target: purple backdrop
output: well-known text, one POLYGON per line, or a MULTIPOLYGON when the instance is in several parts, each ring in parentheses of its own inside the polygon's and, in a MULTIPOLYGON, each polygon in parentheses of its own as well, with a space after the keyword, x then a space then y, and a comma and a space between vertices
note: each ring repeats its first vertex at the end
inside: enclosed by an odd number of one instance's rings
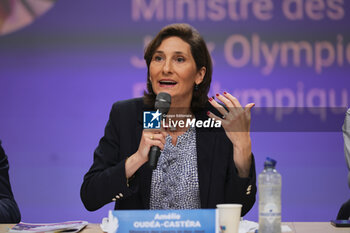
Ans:
MULTIPOLYGON (((142 61, 144 44, 165 25, 175 22, 187 22, 196 27, 207 41, 214 60, 213 84, 210 95, 223 90, 234 93, 242 102, 255 101, 257 106, 322 107, 349 106, 350 41, 349 26, 350 3, 341 0, 253 1, 247 5, 243 1, 213 0, 164 1, 160 0, 102 1, 93 0, 89 1, 77 0, 73 1, 58 1, 52 9, 28 26, 11 34, 0 37, 0 138, 9 157, 12 188, 25 222, 51 222, 82 219, 97 223, 107 215, 107 210, 113 208, 111 204, 95 212, 88 212, 81 203, 79 193, 84 174, 92 164, 93 152, 103 132, 113 102, 138 96, 142 93, 146 76, 146 70, 142 61)), ((347 171, 343 151, 343 140, 339 125, 331 132, 319 132, 316 127, 313 132, 251 132, 258 173, 262 170, 265 157, 270 156, 278 160, 277 168, 282 175, 282 221, 327 221, 335 218, 341 204, 349 198, 349 189, 347 185, 347 171)), ((258 210, 257 203, 245 218, 257 222, 258 210)), ((323 118, 318 113, 315 118, 323 118)))

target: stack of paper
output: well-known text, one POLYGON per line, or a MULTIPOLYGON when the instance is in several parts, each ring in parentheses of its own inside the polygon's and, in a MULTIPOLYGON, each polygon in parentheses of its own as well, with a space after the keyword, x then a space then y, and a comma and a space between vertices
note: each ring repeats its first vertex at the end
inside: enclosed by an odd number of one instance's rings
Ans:
POLYGON ((27 232, 72 232, 78 232, 84 228, 88 223, 89 222, 83 221, 69 221, 67 222, 54 223, 42 224, 38 224, 26 223, 20 222, 22 223, 17 224, 8 231, 10 232, 16 232, 20 233, 27 232))

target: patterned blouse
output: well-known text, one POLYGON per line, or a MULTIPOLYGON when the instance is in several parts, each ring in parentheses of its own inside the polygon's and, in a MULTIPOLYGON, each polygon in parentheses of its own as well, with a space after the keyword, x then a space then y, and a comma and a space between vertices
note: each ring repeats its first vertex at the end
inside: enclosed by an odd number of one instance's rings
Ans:
POLYGON ((196 139, 196 129, 191 127, 182 135, 178 136, 176 146, 173 145, 171 136, 167 135, 164 149, 160 155, 157 168, 153 172, 152 177, 150 203, 150 209, 193 209, 200 208, 199 181, 198 182, 197 162, 196 139))

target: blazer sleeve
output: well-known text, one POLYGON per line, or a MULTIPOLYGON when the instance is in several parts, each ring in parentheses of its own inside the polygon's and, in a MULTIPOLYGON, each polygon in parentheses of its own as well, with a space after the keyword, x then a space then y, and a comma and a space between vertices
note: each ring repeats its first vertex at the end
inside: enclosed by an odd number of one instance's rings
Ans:
POLYGON ((19 222, 21 218, 19 209, 14 199, 9 179, 9 173, 8 175, 9 166, 6 154, 1 146, 1 141, 0 143, 0 223, 17 223, 19 222))
POLYGON ((226 202, 233 203, 238 203, 242 204, 241 216, 244 216, 253 206, 256 200, 256 194, 257 190, 256 183, 256 178, 255 161, 252 153, 252 162, 249 175, 247 178, 243 178, 239 177, 238 172, 235 166, 233 161, 232 166, 228 171, 227 178, 226 182, 225 197, 226 202))
POLYGON ((138 187, 135 182, 126 180, 125 167, 126 155, 122 156, 120 153, 120 135, 119 133, 121 121, 119 111, 118 102, 113 105, 105 130, 104 135, 101 139, 98 146, 94 152, 94 160, 91 167, 84 177, 83 183, 80 191, 81 199, 87 210, 92 211, 96 210, 109 203, 115 200, 115 198, 126 198, 136 192, 138 187))

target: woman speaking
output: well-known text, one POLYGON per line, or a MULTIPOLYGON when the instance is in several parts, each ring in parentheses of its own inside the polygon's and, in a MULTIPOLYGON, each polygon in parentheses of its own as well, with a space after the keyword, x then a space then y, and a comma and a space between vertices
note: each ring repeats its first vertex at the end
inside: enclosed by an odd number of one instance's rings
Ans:
POLYGON ((216 208, 217 203, 242 203, 242 216, 249 211, 255 202, 256 186, 256 178, 254 160, 251 150, 250 127, 250 111, 254 104, 249 104, 243 108, 235 97, 226 92, 215 95, 222 105, 212 98, 208 98, 212 74, 212 65, 211 58, 203 38, 194 28, 186 24, 175 24, 164 27, 146 48, 144 56, 147 66, 147 90, 144 97, 117 102, 113 106, 105 129, 105 133, 94 153, 94 162, 85 176, 81 189, 81 198, 86 208, 91 211, 98 209, 108 203, 115 201, 115 209, 179 209, 216 208), (143 112, 153 110, 157 94, 162 92, 167 93, 171 96, 171 103, 167 115, 176 117, 177 122, 187 118, 204 121, 211 118, 221 122, 221 128, 186 125, 155 129, 143 129, 143 112), (150 149, 153 145, 159 147, 161 153, 156 167, 153 171, 148 164, 150 149))

